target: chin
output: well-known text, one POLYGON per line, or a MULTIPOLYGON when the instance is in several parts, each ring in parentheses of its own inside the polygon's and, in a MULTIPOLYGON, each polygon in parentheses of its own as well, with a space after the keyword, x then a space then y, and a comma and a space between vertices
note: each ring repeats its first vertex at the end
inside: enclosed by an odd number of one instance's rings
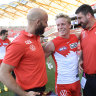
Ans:
POLYGON ((66 35, 66 33, 64 32, 62 32, 61 35, 66 35))

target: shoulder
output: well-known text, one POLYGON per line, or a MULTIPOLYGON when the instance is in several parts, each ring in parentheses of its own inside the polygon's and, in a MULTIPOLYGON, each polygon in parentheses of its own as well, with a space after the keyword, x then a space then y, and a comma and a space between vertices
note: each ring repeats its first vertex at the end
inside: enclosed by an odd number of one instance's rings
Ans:
POLYGON ((54 46, 53 40, 52 40, 48 42, 47 42, 46 46, 52 46, 50 47, 54 46))
POLYGON ((9 44, 6 49, 7 52, 12 52, 17 54, 18 52, 21 53, 19 52, 24 53, 25 52, 25 48, 26 48, 22 43, 14 42, 13 42, 9 44))
POLYGON ((46 52, 53 52, 55 48, 53 41, 49 41, 46 45, 45 48, 46 52))
POLYGON ((19 49, 17 48, 22 49, 23 48, 24 50, 25 46, 25 41, 21 39, 23 38, 20 38, 19 36, 17 37, 9 44, 7 48, 12 48, 19 49))
POLYGON ((55 40, 60 39, 60 36, 57 37, 52 40, 52 41, 55 40))
POLYGON ((23 45, 25 45, 25 41, 26 41, 23 35, 21 34, 15 38, 12 42, 12 44, 23 45))
POLYGON ((12 42, 8 39, 6 39, 6 42, 8 43, 12 42))
POLYGON ((77 38, 77 36, 75 34, 71 34, 69 35, 73 38, 77 38))
POLYGON ((81 33, 79 34, 70 34, 71 38, 78 40, 80 40, 81 33))
POLYGON ((61 37, 57 36, 59 37, 54 38, 52 41, 53 43, 57 43, 58 41, 58 39, 59 41, 61 37))
POLYGON ((75 41, 79 42, 78 41, 78 39, 76 35, 74 34, 70 34, 70 40, 75 41))

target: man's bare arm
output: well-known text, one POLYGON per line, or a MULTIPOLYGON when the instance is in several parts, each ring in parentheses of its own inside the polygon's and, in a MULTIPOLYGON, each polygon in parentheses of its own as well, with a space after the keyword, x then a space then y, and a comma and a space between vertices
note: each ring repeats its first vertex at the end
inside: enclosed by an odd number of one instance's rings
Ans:
POLYGON ((46 58, 54 52, 55 48, 54 43, 51 41, 49 41, 44 48, 45 56, 46 58))
POLYGON ((81 52, 79 60, 79 73, 82 73, 83 69, 83 54, 81 49, 81 52))
POLYGON ((0 81, 4 84, 11 90, 21 96, 35 96, 37 94, 38 96, 39 93, 38 92, 36 93, 32 91, 31 92, 27 92, 22 89, 16 82, 12 75, 11 76, 11 71, 15 68, 13 66, 3 63, 2 63, 0 67, 0 81))

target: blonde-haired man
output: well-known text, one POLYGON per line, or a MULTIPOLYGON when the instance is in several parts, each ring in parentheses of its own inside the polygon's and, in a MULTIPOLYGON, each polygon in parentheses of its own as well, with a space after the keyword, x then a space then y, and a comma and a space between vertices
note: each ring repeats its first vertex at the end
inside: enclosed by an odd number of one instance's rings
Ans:
POLYGON ((80 89, 81 89, 80 84, 80 82, 78 72, 78 64, 77 47, 78 40, 77 38, 74 34, 70 34, 71 22, 71 18, 70 20, 69 16, 62 14, 60 14, 56 16, 56 23, 59 34, 60 35, 51 41, 49 42, 48 43, 45 48, 45 50, 44 48, 46 54, 52 54, 53 58, 55 62, 56 69, 55 76, 55 91, 58 96, 81 96, 80 89))

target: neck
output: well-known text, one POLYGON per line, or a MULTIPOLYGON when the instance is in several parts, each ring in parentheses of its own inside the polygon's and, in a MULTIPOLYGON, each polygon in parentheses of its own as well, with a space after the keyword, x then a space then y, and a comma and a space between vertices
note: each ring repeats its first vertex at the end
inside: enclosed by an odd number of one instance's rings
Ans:
POLYGON ((5 40, 5 38, 1 37, 0 38, 3 40, 5 40))
POLYGON ((60 35, 60 37, 67 39, 69 39, 70 35, 69 37, 69 34, 65 35, 60 35))
POLYGON ((33 30, 31 30, 33 29, 28 26, 25 30, 27 30, 25 31, 31 34, 35 35, 35 31, 33 30))
POLYGON ((88 26, 89 31, 93 26, 95 24, 96 20, 94 17, 93 19, 88 22, 90 22, 88 26))

